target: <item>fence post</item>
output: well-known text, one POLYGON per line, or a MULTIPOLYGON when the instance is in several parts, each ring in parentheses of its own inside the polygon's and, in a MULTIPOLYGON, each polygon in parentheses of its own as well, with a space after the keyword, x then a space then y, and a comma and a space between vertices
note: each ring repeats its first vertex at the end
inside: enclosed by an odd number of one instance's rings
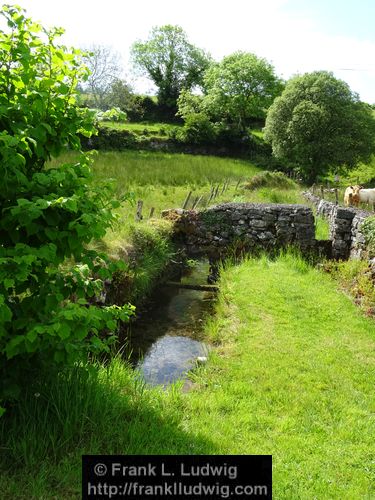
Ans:
POLYGON ((201 197, 197 197, 194 203, 192 208, 194 209, 198 207, 199 204, 202 200, 203 196, 199 196, 201 197))
POLYGON ((337 206, 338 204, 338 190, 336 186, 335 191, 335 200, 337 206))
POLYGON ((214 197, 215 200, 218 195, 219 189, 219 186, 220 188, 219 184, 218 184, 215 190, 214 197))
POLYGON ((137 222, 142 220, 143 218, 142 214, 143 202, 142 200, 138 200, 137 202, 137 206, 135 219, 137 222))
POLYGON ((199 197, 195 197, 194 201, 193 202, 191 210, 192 209, 193 211, 196 206, 199 199, 199 197))
POLYGON ((320 186, 321 198, 324 199, 324 190, 323 185, 320 186))
POLYGON ((242 179, 240 178, 237 183, 235 190, 236 192, 242 179))
POLYGON ((152 207, 150 210, 149 218, 152 218, 155 210, 155 207, 152 207))
POLYGON ((186 198, 182 208, 185 210, 186 209, 189 202, 190 198, 192 194, 192 190, 191 192, 190 190, 186 198))

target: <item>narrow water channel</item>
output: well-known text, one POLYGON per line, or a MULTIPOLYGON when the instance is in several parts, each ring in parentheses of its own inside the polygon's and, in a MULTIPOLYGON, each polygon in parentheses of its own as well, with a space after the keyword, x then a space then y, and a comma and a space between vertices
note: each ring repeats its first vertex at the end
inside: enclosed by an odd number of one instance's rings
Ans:
MULTIPOLYGON (((161 286, 149 300, 147 309, 143 311, 137 320, 130 328, 129 343, 132 363, 141 373, 145 381, 152 385, 166 385, 186 377, 187 372, 195 366, 197 357, 207 356, 209 347, 202 340, 202 333, 205 317, 212 312, 213 303, 215 292, 185 289, 173 287, 161 286)), ((182 284, 206 284, 209 271, 209 265, 207 261, 198 261, 196 266, 180 279, 182 284)))

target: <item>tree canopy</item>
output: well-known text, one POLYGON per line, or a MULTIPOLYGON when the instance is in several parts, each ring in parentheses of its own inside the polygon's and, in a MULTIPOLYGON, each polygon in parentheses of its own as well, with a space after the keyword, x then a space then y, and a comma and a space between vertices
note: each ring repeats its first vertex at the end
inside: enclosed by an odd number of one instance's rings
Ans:
POLYGON ((354 167, 359 160, 366 161, 374 151, 375 141, 375 123, 370 106, 360 101, 358 95, 352 92, 345 82, 334 77, 331 72, 318 71, 293 78, 287 84, 281 96, 277 98, 270 108, 267 115, 264 138, 271 144, 274 156, 279 159, 287 162, 311 182, 331 169, 342 167, 354 167))
POLYGON ((204 75, 204 81, 205 95, 203 107, 213 117, 220 120, 233 123, 243 130, 250 119, 255 118, 264 118, 267 110, 277 95, 281 93, 283 86, 282 81, 276 76, 273 66, 265 60, 251 53, 243 52, 237 52, 225 57, 220 63, 211 65, 204 75))
POLYGON ((158 89, 158 97, 159 105, 174 114, 177 110, 176 102, 182 89, 190 89, 202 83, 203 74, 210 63, 210 57, 203 51, 190 43, 184 30, 180 26, 166 25, 159 27, 153 27, 148 40, 135 42, 132 47, 131 52, 133 63, 140 72, 151 79, 158 89))

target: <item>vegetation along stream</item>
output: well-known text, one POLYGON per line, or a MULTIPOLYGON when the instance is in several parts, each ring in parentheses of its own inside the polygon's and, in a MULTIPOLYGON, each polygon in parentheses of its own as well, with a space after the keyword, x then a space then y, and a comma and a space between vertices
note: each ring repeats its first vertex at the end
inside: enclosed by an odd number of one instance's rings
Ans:
MULTIPOLYGON (((133 365, 139 369, 147 383, 154 385, 172 383, 179 379, 186 377, 187 372, 195 366, 198 357, 203 357, 207 355, 209 348, 202 340, 203 333, 204 319, 212 310, 215 292, 173 287, 163 285, 157 289, 149 301, 147 309, 144 309, 139 318, 130 328, 129 341, 130 357, 133 365)), ((209 270, 209 265, 207 261, 201 260, 181 278, 181 285, 197 284, 201 285, 206 283, 209 270)))

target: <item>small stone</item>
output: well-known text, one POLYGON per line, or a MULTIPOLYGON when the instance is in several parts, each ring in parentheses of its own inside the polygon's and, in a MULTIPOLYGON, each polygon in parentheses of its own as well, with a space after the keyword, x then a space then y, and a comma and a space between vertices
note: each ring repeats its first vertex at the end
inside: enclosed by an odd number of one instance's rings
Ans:
POLYGON ((198 364, 204 364, 207 362, 208 358, 205 356, 200 356, 196 358, 197 365, 198 364))

